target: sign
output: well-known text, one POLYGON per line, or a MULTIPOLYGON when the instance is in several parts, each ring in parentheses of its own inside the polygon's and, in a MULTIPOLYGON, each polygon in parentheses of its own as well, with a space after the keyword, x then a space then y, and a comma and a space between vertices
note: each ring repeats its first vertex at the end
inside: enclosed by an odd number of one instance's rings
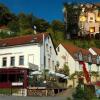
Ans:
POLYGON ((12 86, 23 86, 23 82, 12 82, 12 86))

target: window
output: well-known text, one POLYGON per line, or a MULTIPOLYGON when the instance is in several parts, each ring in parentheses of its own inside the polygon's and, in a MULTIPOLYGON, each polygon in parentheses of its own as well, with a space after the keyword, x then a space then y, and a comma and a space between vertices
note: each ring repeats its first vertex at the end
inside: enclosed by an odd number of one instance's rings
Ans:
POLYGON ((51 65, 50 64, 50 58, 48 58, 48 67, 49 69, 51 65))
POLYGON ((54 71, 55 69, 54 60, 53 62, 52 60, 52 67, 54 71))
POLYGON ((50 45, 50 55, 52 53, 52 49, 50 45))
POLYGON ((19 56, 19 65, 24 65, 24 56, 19 56))
POLYGON ((95 27, 90 27, 89 29, 90 33, 96 32, 95 31, 95 27))
POLYGON ((59 47, 57 48, 59 53, 60 50, 59 47))
POLYGON ((3 64, 2 62, 2 66, 7 66, 7 58, 5 56, 2 60, 3 64))
POLYGON ((49 35, 48 37, 48 44, 50 42, 49 35))
POLYGON ((46 49, 48 53, 48 44, 46 44, 46 49))
POLYGON ((93 17, 90 17, 90 20, 93 20, 93 17))
POLYGON ((15 57, 11 57, 11 61, 10 64, 11 66, 15 66, 15 57))

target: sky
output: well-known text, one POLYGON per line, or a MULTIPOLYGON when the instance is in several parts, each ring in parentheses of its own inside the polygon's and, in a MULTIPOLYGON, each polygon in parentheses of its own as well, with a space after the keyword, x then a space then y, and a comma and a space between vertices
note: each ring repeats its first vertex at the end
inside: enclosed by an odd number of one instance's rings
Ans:
POLYGON ((62 11, 63 7, 63 3, 66 2, 83 2, 87 3, 85 2, 89 3, 100 2, 100 0, 0 0, 0 4, 1 3, 5 5, 9 8, 11 12, 17 14, 21 12, 23 12, 27 14, 30 14, 31 13, 36 16, 40 18, 42 18, 50 22, 53 20, 58 19, 56 20, 61 20, 62 22, 63 18, 63 13, 62 11))

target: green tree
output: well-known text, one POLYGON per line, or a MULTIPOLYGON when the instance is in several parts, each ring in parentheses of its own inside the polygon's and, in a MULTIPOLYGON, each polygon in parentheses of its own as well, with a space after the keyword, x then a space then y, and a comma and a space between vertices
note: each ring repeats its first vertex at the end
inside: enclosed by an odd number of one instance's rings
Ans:
POLYGON ((33 23, 34 26, 35 24, 37 31, 38 32, 46 32, 47 30, 50 26, 48 22, 43 19, 36 19, 33 23))
POLYGON ((69 76, 69 68, 65 63, 63 69, 59 69, 58 72, 67 76, 69 76))
POLYGON ((78 23, 80 12, 81 11, 80 6, 79 7, 77 3, 69 3, 71 4, 67 3, 64 3, 64 7, 66 8, 67 14, 67 20, 66 18, 67 22, 67 32, 71 34, 77 34, 79 30, 78 23))
POLYGON ((9 25, 7 25, 10 30, 14 32, 19 32, 20 30, 19 24, 18 21, 14 20, 11 21, 7 24, 9 25))
POLYGON ((57 31, 65 32, 64 31, 64 23, 58 20, 53 20, 51 24, 51 26, 52 30, 57 31))
POLYGON ((10 20, 12 19, 12 15, 10 11, 5 5, 1 4, 0 5, 0 25, 7 25, 10 20))
POLYGON ((31 21, 29 21, 27 16, 23 13, 21 13, 18 15, 19 21, 19 23, 20 31, 23 32, 23 30, 30 28, 31 28, 31 23, 28 23, 31 21))

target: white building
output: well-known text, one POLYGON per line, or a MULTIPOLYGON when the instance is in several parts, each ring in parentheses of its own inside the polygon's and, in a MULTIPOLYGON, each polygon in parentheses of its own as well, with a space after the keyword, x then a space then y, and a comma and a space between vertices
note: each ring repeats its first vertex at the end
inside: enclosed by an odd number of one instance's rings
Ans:
POLYGON ((18 67, 29 68, 35 69, 37 66, 38 70, 43 70, 45 66, 45 68, 51 70, 55 70, 56 59, 54 58, 56 58, 56 54, 52 40, 50 35, 46 33, 42 33, 39 34, 33 35, 29 35, 17 37, 12 38, 2 39, 0 41, 0 68, 18 67), (43 39, 43 34, 44 34, 44 42, 43 39), (44 60, 45 58, 45 62, 44 60))
POLYGON ((65 64, 68 65, 70 71, 70 75, 74 73, 76 72, 74 71, 83 71, 82 67, 79 63, 78 58, 77 60, 78 56, 77 54, 81 51, 82 52, 84 61, 86 65, 87 70, 90 71, 90 70, 93 71, 97 71, 97 67, 96 64, 91 64, 93 65, 89 66, 88 61, 88 55, 91 53, 89 51, 85 49, 79 48, 71 44, 59 44, 57 48, 56 48, 58 56, 57 54, 57 62, 59 62, 59 68, 63 68, 64 63, 65 64))
POLYGON ((55 71, 56 59, 56 52, 54 48, 54 47, 50 34, 46 33, 42 33, 34 35, 29 35, 17 37, 2 39, 0 39, 0 88, 10 88, 13 86, 10 84, 14 83, 15 85, 16 81, 18 85, 19 83, 20 81, 22 85, 25 89, 28 86, 29 70, 37 70, 41 71, 47 69, 51 71, 55 71))
POLYGON ((82 11, 79 17, 79 26, 82 32, 83 32, 82 35, 91 35, 95 36, 96 33, 100 33, 100 10, 99 12, 98 7, 96 4, 95 6, 90 4, 86 4, 88 5, 84 5, 82 8, 82 11))
MULTIPOLYGON (((91 78, 90 73, 91 72, 93 71, 98 72, 98 67, 95 62, 95 61, 96 60, 92 61, 92 65, 91 62, 89 65, 89 59, 91 58, 88 58, 90 54, 92 56, 90 52, 88 50, 77 47, 75 45, 69 44, 59 44, 57 48, 56 48, 58 56, 57 54, 57 61, 59 66, 59 70, 61 68, 63 68, 64 64, 68 65, 70 73, 70 75, 74 74, 76 72, 81 72, 81 70, 84 74, 84 80, 85 78, 84 82, 86 83, 91 82, 88 80, 92 80, 90 81, 94 82, 98 79, 92 76, 91 78), (85 68, 83 68, 83 65, 78 63, 82 62, 80 61, 79 60, 79 56, 78 56, 80 52, 81 52, 83 56, 83 61, 81 61, 85 63, 85 68), (87 78, 87 73, 89 74, 90 78, 87 78), (86 67, 86 71, 85 69, 86 67)), ((77 86, 78 82, 78 77, 76 76, 74 76, 74 84, 73 81, 69 79, 68 82, 67 86, 68 84, 68 86, 72 85, 73 86, 77 86)))

